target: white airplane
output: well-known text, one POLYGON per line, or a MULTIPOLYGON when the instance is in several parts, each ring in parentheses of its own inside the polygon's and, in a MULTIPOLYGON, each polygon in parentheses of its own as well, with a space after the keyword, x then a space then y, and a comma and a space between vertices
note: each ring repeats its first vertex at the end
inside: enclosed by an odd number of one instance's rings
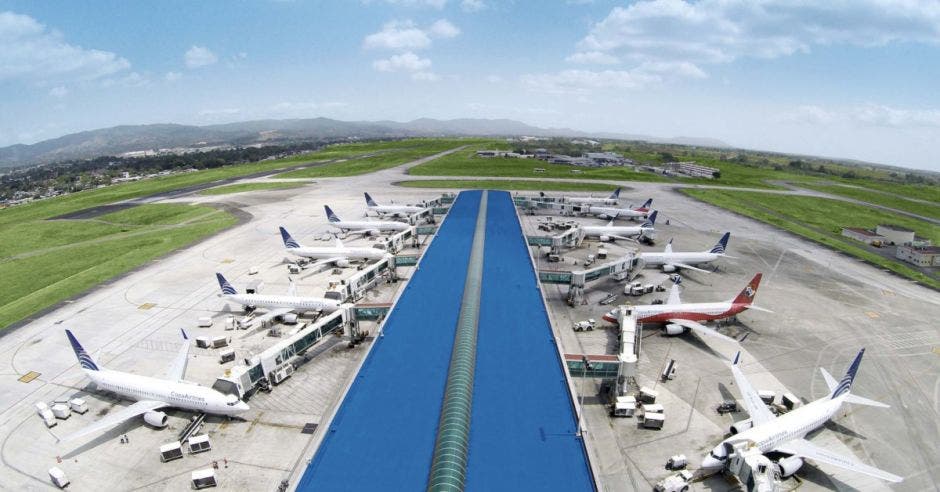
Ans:
POLYGON ((378 235, 384 231, 404 231, 411 227, 410 225, 405 223, 392 221, 343 221, 334 213, 330 207, 325 205, 324 208, 330 225, 345 233, 371 235, 378 235))
POLYGON ((105 369, 94 361, 70 331, 65 331, 82 369, 99 389, 112 392, 137 402, 127 407, 110 413, 93 424, 63 438, 58 441, 69 441, 106 430, 130 419, 142 415, 145 423, 160 428, 167 426, 167 415, 159 410, 163 408, 175 408, 218 415, 232 416, 249 410, 249 406, 234 395, 227 395, 213 389, 183 380, 189 352, 190 343, 185 333, 181 330, 184 341, 163 379, 105 369))
POLYGON ((366 191, 364 195, 368 210, 374 212, 378 215, 405 216, 420 212, 426 209, 425 207, 406 205, 378 205, 366 191))
POLYGON ((673 285, 666 303, 662 304, 627 306, 621 306, 605 314, 602 319, 614 324, 619 323, 617 310, 626 309, 626 314, 637 313, 637 322, 663 324, 666 335, 678 335, 690 330, 700 336, 717 338, 734 343, 739 343, 735 339, 725 336, 714 329, 701 324, 700 321, 710 321, 728 318, 749 309, 767 312, 772 311, 752 305, 753 301, 763 274, 758 273, 738 295, 730 301, 706 303, 682 303, 680 297, 678 283, 673 285))
POLYGON ((618 187, 608 198, 588 197, 564 197, 564 202, 575 204, 583 204, 587 205, 594 204, 603 204, 614 205, 618 204, 619 196, 622 189, 618 187))
POLYGON ((711 469, 724 467, 734 447, 740 443, 756 447, 763 453, 776 451, 790 456, 779 461, 777 467, 781 475, 787 477, 794 474, 802 465, 805 459, 836 466, 898 484, 903 478, 862 463, 851 457, 838 454, 820 447, 805 439, 805 435, 823 425, 838 413, 844 402, 885 408, 889 405, 853 395, 850 391, 864 353, 862 348, 856 356, 844 377, 838 383, 825 369, 819 368, 831 393, 822 398, 778 417, 771 413, 739 368, 740 352, 736 354, 731 369, 736 383, 740 391, 751 421, 748 428, 722 441, 703 459, 702 468, 711 469))
POLYGON ((221 274, 216 274, 222 292, 220 297, 227 301, 234 302, 250 308, 263 308, 267 311, 256 320, 263 323, 275 318, 286 316, 296 312, 309 311, 322 311, 329 314, 340 308, 340 302, 332 299, 296 296, 296 286, 291 280, 287 295, 245 294, 239 294, 235 289, 221 274))
POLYGON ((333 247, 304 246, 299 244, 288 232, 284 227, 279 227, 283 243, 288 253, 298 256, 320 260, 310 266, 317 266, 323 264, 334 264, 338 267, 344 268, 350 266, 350 260, 379 260, 389 255, 387 251, 371 247, 345 247, 340 239, 335 238, 333 247))
POLYGON ((582 226, 582 230, 586 237, 596 236, 603 242, 611 241, 615 239, 630 240, 654 231, 655 221, 659 211, 653 211, 649 216, 645 222, 638 226, 615 226, 613 219, 605 226, 582 226))
POLYGON ((596 216, 601 219, 634 218, 646 218, 650 211, 649 207, 652 205, 652 199, 648 199, 644 204, 636 208, 617 208, 594 206, 588 207, 588 213, 596 216))
POLYGON ((725 252, 730 236, 730 232, 726 232, 714 247, 707 251, 699 252, 672 252, 672 239, 667 244, 663 252, 641 252, 639 256, 645 261, 645 266, 650 267, 658 267, 667 273, 671 273, 681 269, 685 269, 709 273, 708 271, 692 266, 703 263, 708 263, 722 257, 729 257, 725 252))

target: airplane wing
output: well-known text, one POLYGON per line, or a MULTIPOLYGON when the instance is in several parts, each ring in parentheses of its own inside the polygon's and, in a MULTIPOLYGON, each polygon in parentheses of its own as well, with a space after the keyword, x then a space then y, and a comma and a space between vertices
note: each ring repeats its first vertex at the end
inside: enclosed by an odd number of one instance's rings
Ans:
POLYGON ((110 413, 107 416, 88 426, 63 438, 59 439, 59 442, 71 441, 85 436, 103 431, 130 419, 154 410, 169 406, 166 402, 152 401, 143 400, 135 403, 118 411, 110 413))
POLYGON ((636 242, 636 239, 632 237, 621 236, 619 235, 615 235, 603 234, 611 238, 616 239, 633 242, 636 242))
POLYGON ((277 308, 266 312, 262 315, 253 319, 259 322, 259 324, 263 324, 280 316, 293 312, 293 308, 277 308))
MULTIPOLYGON (((314 268, 322 265, 335 263, 340 260, 346 259, 346 256, 339 256, 335 257, 329 258, 319 260, 313 263, 308 265, 308 268, 314 268)), ((288 293, 288 295, 293 295, 292 293, 288 293)))
POLYGON ((691 320, 681 319, 673 319, 668 322, 679 325, 690 330, 696 334, 703 337, 710 337, 720 339, 735 344, 739 343, 737 340, 722 334, 713 329, 691 320))
POLYGON ((183 330, 181 330, 184 340, 174 360, 167 370, 165 375, 166 379, 174 381, 183 380, 187 364, 190 347, 190 343, 186 334, 183 330))
POLYGON ((686 264, 675 262, 671 262, 670 265, 684 269, 697 271, 705 273, 712 273, 708 271, 697 267, 696 267, 686 264))
POLYGON ((797 439, 788 442, 778 449, 784 452, 791 453, 797 456, 810 459, 820 463, 824 463, 860 473, 898 484, 904 478, 862 463, 851 457, 844 456, 820 447, 805 439, 797 439))
POLYGON ((771 412, 760 398, 758 392, 755 390, 739 368, 738 363, 740 356, 740 351, 731 367, 732 373, 742 395, 746 409, 755 426, 774 420, 776 418, 771 412))
POLYGON ((669 296, 666 302, 667 305, 676 305, 681 304, 681 301, 678 284, 673 284, 673 286, 671 287, 669 296))
POLYGON ((768 309, 753 305, 754 304, 748 304, 750 305, 746 305, 746 308, 750 310, 755 310, 769 313, 773 313, 773 311, 768 309))

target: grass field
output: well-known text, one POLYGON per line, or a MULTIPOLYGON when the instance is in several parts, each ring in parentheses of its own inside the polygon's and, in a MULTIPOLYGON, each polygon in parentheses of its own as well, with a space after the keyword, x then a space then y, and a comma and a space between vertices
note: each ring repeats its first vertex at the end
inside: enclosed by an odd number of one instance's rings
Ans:
POLYGON ((480 143, 479 139, 468 140, 460 139, 413 139, 394 143, 394 147, 390 145, 380 146, 372 145, 371 150, 363 151, 363 144, 353 144, 331 147, 326 150, 312 155, 318 158, 327 156, 332 159, 348 159, 341 162, 333 162, 279 174, 277 178, 308 178, 353 176, 381 170, 393 167, 464 145, 480 143))
POLYGON ((412 180, 394 183, 398 186, 420 188, 444 188, 467 189, 490 189, 513 190, 549 191, 612 191, 618 186, 602 183, 588 183, 557 181, 511 180, 412 180))
POLYGON ((260 191, 277 190, 298 188, 304 186, 306 183, 276 182, 254 182, 250 183, 241 183, 237 184, 220 186, 200 191, 199 194, 204 195, 218 195, 238 193, 253 191, 260 191))
POLYGON ((854 186, 848 186, 836 184, 825 184, 802 183, 798 185, 814 190, 855 199, 913 213, 927 217, 940 219, 940 200, 933 203, 926 203, 919 201, 908 200, 899 195, 904 190, 899 190, 888 193, 878 190, 854 186))
POLYGON ((0 292, 0 330, 35 313, 160 256, 185 246, 234 224, 237 220, 229 213, 209 207, 178 204, 149 204, 85 220, 49 220, 38 219, 0 225, 0 278, 4 279, 7 287, 0 292))
POLYGON ((494 144, 487 143, 473 146, 461 151, 412 168, 408 174, 426 176, 475 176, 498 177, 603 179, 604 180, 679 183, 747 187, 766 189, 781 188, 768 181, 784 179, 793 175, 785 172, 740 165, 716 160, 701 163, 721 169, 721 179, 687 178, 670 177, 645 171, 635 171, 631 168, 619 167, 597 168, 581 168, 559 164, 552 164, 536 160, 508 158, 482 158, 475 155, 476 150, 497 148, 494 144), (535 173, 534 168, 542 168, 544 172, 535 173))
POLYGON ((940 229, 924 221, 899 216, 867 207, 824 198, 722 190, 685 189, 684 193, 697 199, 762 221, 859 258, 940 290, 940 280, 916 270, 900 260, 889 259, 869 250, 861 243, 841 236, 841 227, 860 227, 871 228, 880 223, 891 223, 908 227, 916 231, 918 235, 932 239, 936 243, 940 238, 940 229))

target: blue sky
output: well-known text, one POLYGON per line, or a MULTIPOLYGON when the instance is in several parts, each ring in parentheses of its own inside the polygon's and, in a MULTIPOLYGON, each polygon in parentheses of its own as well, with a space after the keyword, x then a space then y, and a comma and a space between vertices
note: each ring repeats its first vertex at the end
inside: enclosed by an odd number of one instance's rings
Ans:
POLYGON ((657 0, 638 2, 587 1, 407 0, 281 1, 44 2, 0 0, 0 145, 34 142, 72 132, 116 125, 165 122, 206 124, 264 118, 329 117, 350 120, 483 117, 516 119, 539 126, 650 135, 712 137, 746 148, 851 158, 940 171, 940 2, 910 0, 893 4, 888 1, 657 0))

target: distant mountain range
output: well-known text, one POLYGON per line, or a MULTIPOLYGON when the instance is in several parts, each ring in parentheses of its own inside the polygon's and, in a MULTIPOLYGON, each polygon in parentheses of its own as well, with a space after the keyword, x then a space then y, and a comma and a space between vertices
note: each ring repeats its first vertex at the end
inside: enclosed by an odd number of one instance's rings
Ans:
POLYGON ((353 137, 362 139, 431 136, 519 136, 604 138, 714 147, 730 147, 725 143, 715 139, 683 137, 668 139, 639 135, 607 133, 589 133, 571 129, 539 128, 517 121, 505 119, 464 119, 442 120, 424 118, 402 123, 393 121, 357 122, 342 121, 325 118, 307 119, 261 120, 203 126, 160 124, 120 126, 71 134, 29 145, 19 144, 0 148, 0 167, 32 165, 72 159, 92 158, 105 155, 118 155, 128 152, 163 149, 262 144, 273 144, 317 140, 331 141, 353 137))

